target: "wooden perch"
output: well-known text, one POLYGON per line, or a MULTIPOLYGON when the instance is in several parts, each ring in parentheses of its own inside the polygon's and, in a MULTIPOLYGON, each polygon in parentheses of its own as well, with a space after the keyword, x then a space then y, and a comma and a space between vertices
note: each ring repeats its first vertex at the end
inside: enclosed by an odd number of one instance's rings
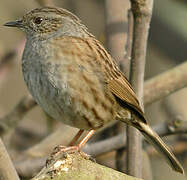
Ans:
POLYGON ((85 180, 91 180, 95 179, 99 180, 103 179, 112 180, 138 180, 138 179, 127 175, 117 171, 110 168, 105 167, 96 163, 92 161, 80 152, 75 152, 71 153, 62 153, 60 158, 57 159, 59 160, 50 160, 50 164, 48 164, 46 168, 45 166, 38 175, 31 180, 51 180, 49 179, 58 180, 67 180, 71 179, 78 180, 78 179, 85 180))

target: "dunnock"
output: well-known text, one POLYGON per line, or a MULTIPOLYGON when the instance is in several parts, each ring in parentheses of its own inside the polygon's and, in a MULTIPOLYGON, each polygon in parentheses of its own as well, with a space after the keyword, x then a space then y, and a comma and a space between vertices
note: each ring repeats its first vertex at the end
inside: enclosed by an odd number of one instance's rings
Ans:
POLYGON ((13 22, 9 22, 5 24, 6 26, 17 27, 23 30, 26 34, 27 39, 22 59, 22 67, 24 78, 30 92, 36 101, 43 109, 47 113, 52 117, 64 123, 82 130, 90 130, 89 134, 81 142, 77 147, 82 147, 95 130, 114 120, 119 120, 133 126, 139 130, 152 145, 165 157, 172 168, 176 171, 183 173, 183 169, 174 155, 161 139, 151 128, 147 123, 145 117, 138 100, 131 86, 112 58, 104 48, 87 29, 75 15, 64 9, 52 7, 44 7, 35 9, 23 16, 20 20, 13 22))

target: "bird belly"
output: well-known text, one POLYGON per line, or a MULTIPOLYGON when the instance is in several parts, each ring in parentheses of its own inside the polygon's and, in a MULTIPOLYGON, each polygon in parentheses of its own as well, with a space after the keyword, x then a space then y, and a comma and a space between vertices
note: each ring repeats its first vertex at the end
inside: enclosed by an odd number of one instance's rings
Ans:
POLYGON ((28 88, 32 95, 36 101, 48 115, 57 120, 59 120, 66 124, 77 128, 86 130, 99 128, 105 125, 107 122, 115 119, 115 102, 112 96, 110 97, 99 87, 98 83, 90 80, 89 84, 84 78, 80 79, 81 76, 71 73, 67 74, 63 68, 63 73, 57 74, 58 70, 51 73, 48 71, 46 73, 35 71, 31 71, 24 75, 28 88))

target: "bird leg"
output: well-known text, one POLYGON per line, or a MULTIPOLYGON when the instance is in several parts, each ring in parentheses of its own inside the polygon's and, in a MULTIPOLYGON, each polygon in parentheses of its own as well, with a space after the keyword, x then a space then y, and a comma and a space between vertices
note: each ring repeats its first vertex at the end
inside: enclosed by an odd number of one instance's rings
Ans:
POLYGON ((95 132, 95 130, 90 130, 84 138, 82 138, 78 145, 77 145, 80 150, 86 143, 93 135, 95 132))
POLYGON ((69 144, 69 146, 73 146, 81 136, 83 134, 84 130, 79 130, 72 140, 69 144))
POLYGON ((80 150, 92 136, 94 134, 95 130, 90 130, 84 138, 82 138, 80 142, 79 141, 78 145, 73 145, 80 137, 84 131, 85 130, 79 130, 79 132, 78 132, 70 143, 70 147, 69 145, 68 147, 60 145, 54 148, 54 149, 50 156, 46 161, 46 167, 53 162, 59 159, 60 159, 60 157, 64 156, 65 153, 72 153, 76 151, 79 151, 82 156, 86 159, 90 159, 90 160, 94 161, 91 157, 83 152, 80 151, 80 150))
POLYGON ((92 136, 94 134, 95 130, 90 130, 81 140, 78 144, 79 145, 74 145, 75 143, 80 137, 84 131, 85 130, 79 130, 79 132, 78 132, 70 143, 69 146, 64 148, 64 147, 63 145, 63 150, 61 151, 65 152, 69 151, 68 152, 73 150, 80 151, 80 150, 92 136))

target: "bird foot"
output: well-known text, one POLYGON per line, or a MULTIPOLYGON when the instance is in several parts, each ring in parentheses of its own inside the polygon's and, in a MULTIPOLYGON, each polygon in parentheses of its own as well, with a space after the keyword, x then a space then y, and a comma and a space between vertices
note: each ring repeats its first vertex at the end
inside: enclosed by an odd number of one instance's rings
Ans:
POLYGON ((46 167, 47 167, 52 164, 53 164, 58 160, 62 158, 66 158, 68 155, 69 154, 75 153, 77 152, 85 159, 90 160, 94 162, 95 162, 94 158, 93 158, 89 155, 81 151, 80 152, 80 147, 78 146, 68 146, 70 147, 60 145, 56 147, 55 147, 53 151, 50 155, 46 161, 46 167))

